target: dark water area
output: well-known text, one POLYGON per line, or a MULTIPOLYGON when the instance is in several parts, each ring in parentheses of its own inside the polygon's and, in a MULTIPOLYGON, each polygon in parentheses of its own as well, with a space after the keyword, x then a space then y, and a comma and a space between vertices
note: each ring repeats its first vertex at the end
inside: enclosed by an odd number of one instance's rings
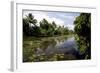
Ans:
POLYGON ((70 35, 66 36, 52 37, 47 37, 37 38, 39 37, 35 38, 37 37, 33 38, 33 37, 24 38, 23 45, 23 62, 33 62, 48 61, 56 61, 71 60, 80 60, 82 57, 79 51, 77 43, 75 39, 74 35, 70 35))

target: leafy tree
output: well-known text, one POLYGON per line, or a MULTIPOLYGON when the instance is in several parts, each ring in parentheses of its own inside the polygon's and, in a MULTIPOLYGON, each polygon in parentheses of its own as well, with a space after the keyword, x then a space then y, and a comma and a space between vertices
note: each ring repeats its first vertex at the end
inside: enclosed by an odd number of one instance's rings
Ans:
POLYGON ((24 35, 29 36, 49 36, 60 35, 64 35, 69 34, 69 31, 67 27, 61 26, 58 27, 56 23, 53 21, 51 23, 46 20, 45 18, 39 22, 40 26, 37 26, 37 21, 31 13, 30 13, 24 18, 23 19, 23 31, 24 35))
POLYGON ((49 26, 49 22, 45 19, 44 18, 41 22, 40 20, 40 27, 43 29, 48 30, 49 26))
POLYGON ((53 20, 52 24, 54 29, 56 29, 57 25, 53 20))
POLYGON ((23 33, 24 35, 28 35, 29 29, 29 23, 27 19, 25 18, 23 18, 23 33))
POLYGON ((74 22, 75 26, 75 31, 77 35, 77 38, 76 38, 78 42, 80 51, 83 55, 84 53, 84 57, 89 59, 90 57, 91 59, 91 14, 89 13, 81 13, 80 16, 78 16, 74 22))
POLYGON ((49 23, 46 19, 42 19, 44 20, 40 21, 40 26, 42 35, 49 36, 53 36, 54 34, 55 29, 56 27, 56 23, 54 21, 51 23, 49 23))
POLYGON ((45 19, 44 19, 39 22, 40 24, 41 31, 41 35, 42 35, 46 36, 47 35, 47 31, 49 27, 49 24, 47 20, 45 19))
POLYGON ((68 27, 65 27, 63 32, 65 33, 63 34, 69 34, 70 30, 69 32, 68 27))
POLYGON ((30 13, 29 13, 27 17, 27 18, 29 22, 30 23, 34 25, 35 26, 36 26, 37 20, 33 18, 35 17, 30 13))
POLYGON ((33 34, 34 32, 34 30, 32 26, 31 25, 35 26, 36 27, 37 20, 33 18, 35 17, 30 13, 29 12, 28 17, 27 15, 24 19, 23 17, 23 34, 25 35, 29 35, 27 36, 31 35, 35 35, 33 34))

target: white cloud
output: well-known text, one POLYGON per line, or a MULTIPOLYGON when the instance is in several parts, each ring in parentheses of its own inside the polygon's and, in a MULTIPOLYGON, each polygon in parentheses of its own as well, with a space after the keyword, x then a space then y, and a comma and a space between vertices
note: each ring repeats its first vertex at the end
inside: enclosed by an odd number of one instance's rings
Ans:
POLYGON ((64 21, 60 19, 48 16, 49 15, 45 12, 32 11, 28 11, 24 12, 24 15, 22 16, 25 16, 29 14, 30 13, 32 13, 33 14, 35 19, 37 19, 38 23, 39 26, 39 23, 44 17, 47 21, 48 19, 48 22, 52 23, 52 21, 56 21, 54 22, 59 26, 63 26, 64 25, 64 21))
POLYGON ((68 24, 65 26, 68 27, 69 30, 74 30, 74 26, 76 25, 68 24))
MULTIPOLYGON (((44 19, 42 18, 45 18, 47 21, 48 19, 48 22, 52 23, 52 21, 56 21, 54 22, 59 26, 63 26, 63 24, 66 28, 67 26, 69 30, 74 30, 74 26, 76 25, 70 24, 66 24, 65 25, 64 20, 58 19, 60 18, 50 17, 48 14, 48 12, 44 12, 34 11, 24 11, 23 17, 24 17, 30 13, 32 13, 33 14, 35 19, 37 19, 38 23, 39 26, 39 22, 44 19)), ((66 19, 69 18, 70 20, 74 19, 73 20, 77 17, 73 16, 67 16, 66 19)), ((60 16, 64 17, 66 16, 62 15, 60 16)))

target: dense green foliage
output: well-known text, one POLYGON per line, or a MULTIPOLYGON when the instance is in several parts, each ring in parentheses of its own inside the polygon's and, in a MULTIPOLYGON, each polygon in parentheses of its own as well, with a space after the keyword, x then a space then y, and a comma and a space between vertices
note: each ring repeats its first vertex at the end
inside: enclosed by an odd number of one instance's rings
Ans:
POLYGON ((89 13, 81 13, 80 16, 78 16, 74 22, 75 26, 74 30, 75 28, 76 37, 79 47, 79 49, 82 55, 83 55, 83 59, 84 58, 90 59, 91 57, 91 14, 89 13))
POLYGON ((44 36, 48 36, 61 35, 66 35, 70 33, 71 33, 73 32, 67 29, 69 28, 62 26, 57 26, 57 24, 53 21, 52 23, 48 22, 45 18, 39 22, 39 26, 36 19, 34 19, 34 16, 30 13, 24 18, 23 19, 23 34, 27 36, 36 36, 34 37, 40 36, 38 37, 44 36))

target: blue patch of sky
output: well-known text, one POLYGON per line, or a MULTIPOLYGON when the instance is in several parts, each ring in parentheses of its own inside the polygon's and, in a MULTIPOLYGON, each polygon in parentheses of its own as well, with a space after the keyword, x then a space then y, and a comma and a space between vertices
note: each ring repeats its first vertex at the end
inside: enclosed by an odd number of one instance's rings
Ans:
POLYGON ((47 12, 48 16, 50 17, 54 17, 62 20, 63 22, 64 20, 64 24, 67 25, 68 24, 73 25, 73 23, 76 17, 80 15, 80 13, 78 12, 47 12))

